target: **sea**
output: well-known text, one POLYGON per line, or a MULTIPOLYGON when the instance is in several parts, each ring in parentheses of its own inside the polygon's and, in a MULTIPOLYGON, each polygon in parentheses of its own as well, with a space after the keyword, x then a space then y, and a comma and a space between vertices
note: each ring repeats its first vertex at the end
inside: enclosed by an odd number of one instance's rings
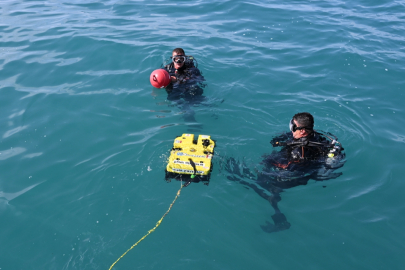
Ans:
POLYGON ((72 0, 29 1, 25 0, 0 0, 0 270, 54 270, 126 269, 225 270, 354 269, 358 270, 405 269, 405 202, 404 197, 405 111, 405 2, 400 0, 307 1, 209 0, 176 1, 72 0), (275 210, 266 198, 245 183, 254 184, 264 156, 278 150, 268 142, 283 132, 289 132, 289 120, 298 112, 309 112, 315 117, 315 129, 334 134, 345 149, 344 165, 334 171, 338 177, 313 180, 281 191, 278 206, 290 225, 273 231, 275 210), (174 139, 182 134, 209 135, 216 143, 209 185, 194 183, 181 189, 180 195, 159 224, 184 182, 165 179, 165 171, 174 139), (154 88, 150 82, 150 74, 170 58, 173 49, 179 47, 195 58, 204 77, 203 99, 198 102, 182 99, 170 100, 165 89, 154 88), (228 169, 229 161, 250 171, 253 177, 238 176, 241 181, 234 181, 233 172, 228 169))

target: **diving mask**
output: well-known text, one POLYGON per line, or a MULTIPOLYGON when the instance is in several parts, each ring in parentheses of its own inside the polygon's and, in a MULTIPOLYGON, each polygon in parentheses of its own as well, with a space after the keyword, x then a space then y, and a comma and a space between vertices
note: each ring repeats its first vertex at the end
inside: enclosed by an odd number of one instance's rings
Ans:
POLYGON ((186 56, 182 55, 176 55, 172 57, 174 63, 180 64, 184 62, 185 62, 186 58, 186 56))
POLYGON ((291 132, 295 132, 297 130, 307 129, 311 129, 313 128, 305 127, 307 126, 297 127, 298 126, 294 123, 294 119, 291 119, 289 123, 289 128, 291 132))

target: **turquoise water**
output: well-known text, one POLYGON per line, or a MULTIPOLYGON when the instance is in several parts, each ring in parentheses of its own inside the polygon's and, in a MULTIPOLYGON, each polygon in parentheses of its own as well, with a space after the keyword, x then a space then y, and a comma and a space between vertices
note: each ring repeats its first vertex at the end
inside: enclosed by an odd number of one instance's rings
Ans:
POLYGON ((401 1, 281 1, 240 1, 1 1, 0 40, 0 269, 108 269, 117 258, 151 229, 168 208, 180 186, 180 182, 165 183, 164 176, 166 161, 175 136, 184 133, 209 134, 218 143, 210 185, 192 184, 183 190, 175 205, 160 227, 118 262, 115 269, 402 269, 404 263, 405 235, 402 231, 405 220, 403 152, 405 140, 404 114, 405 4, 401 1), (272 137, 288 129, 288 122, 294 113, 307 111, 315 115, 315 128, 328 131, 336 135, 345 147, 347 163, 339 170, 343 176, 323 182, 309 181, 308 185, 291 188, 282 193, 279 206, 292 226, 287 230, 271 233, 262 230, 261 225, 271 222, 274 211, 267 201, 239 183, 228 180, 221 164, 224 157, 234 157, 254 169, 263 155, 273 150, 269 142, 272 137), (206 80, 205 101, 185 111, 183 105, 168 100, 164 89, 154 89, 149 82, 149 74, 168 58, 175 47, 181 47, 196 58, 206 80), (192 110, 195 122, 186 117, 192 110))

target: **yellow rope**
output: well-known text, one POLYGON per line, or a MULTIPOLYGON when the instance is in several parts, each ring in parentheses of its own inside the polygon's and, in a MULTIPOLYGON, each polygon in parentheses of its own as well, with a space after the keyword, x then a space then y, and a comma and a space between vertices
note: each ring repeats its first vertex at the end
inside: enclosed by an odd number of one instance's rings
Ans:
POLYGON ((113 263, 109 269, 110 270, 111 270, 118 261, 123 257, 132 249, 136 246, 150 234, 160 225, 164 218, 169 212, 177 199, 180 195, 181 190, 184 186, 185 185, 181 185, 180 189, 179 189, 175 198, 171 204, 170 205, 168 209, 162 217, 156 224, 155 227, 148 231, 149 232, 145 235, 137 242, 133 245, 123 254, 113 263))

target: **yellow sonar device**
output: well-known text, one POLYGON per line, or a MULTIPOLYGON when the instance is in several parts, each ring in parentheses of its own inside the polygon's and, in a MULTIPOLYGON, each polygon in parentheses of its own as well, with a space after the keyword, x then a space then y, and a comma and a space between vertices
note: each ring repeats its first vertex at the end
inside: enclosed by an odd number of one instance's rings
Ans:
POLYGON ((171 178, 188 182, 197 182, 204 181, 207 186, 212 169, 212 159, 214 152, 215 142, 207 135, 199 135, 196 140, 194 134, 183 134, 183 135, 175 138, 166 169, 166 179, 169 183, 171 178))

